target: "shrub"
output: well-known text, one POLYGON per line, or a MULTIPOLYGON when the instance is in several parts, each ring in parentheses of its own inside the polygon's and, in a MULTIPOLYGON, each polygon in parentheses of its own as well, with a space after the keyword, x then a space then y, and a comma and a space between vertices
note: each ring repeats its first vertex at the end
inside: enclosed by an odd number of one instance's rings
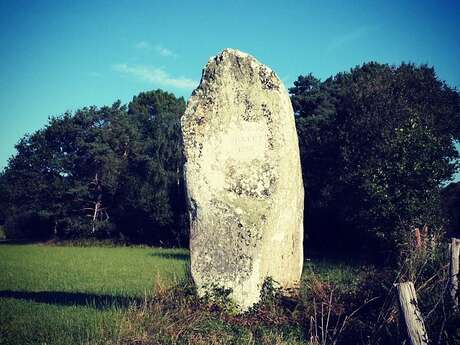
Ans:
POLYGON ((51 238, 53 235, 53 226, 52 221, 47 213, 43 212, 36 212, 32 211, 18 214, 13 214, 7 217, 4 227, 6 237, 10 239, 20 239, 43 240, 51 238))

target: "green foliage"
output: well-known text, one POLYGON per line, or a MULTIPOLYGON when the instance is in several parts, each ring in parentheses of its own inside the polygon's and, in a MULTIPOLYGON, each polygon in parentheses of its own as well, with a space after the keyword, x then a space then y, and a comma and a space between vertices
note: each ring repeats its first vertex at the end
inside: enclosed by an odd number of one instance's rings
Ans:
POLYGON ((312 76, 299 77, 290 91, 295 112, 301 152, 301 159, 306 191, 306 208, 307 234, 314 243, 340 244, 348 248, 367 246, 393 248, 403 232, 425 224, 440 225, 439 207, 441 186, 443 182, 450 180, 458 165, 456 161, 458 155, 453 143, 460 138, 460 106, 458 93, 439 80, 431 67, 406 64, 395 67, 369 62, 346 73, 341 73, 322 82, 312 76))
MULTIPOLYGON (((405 232, 425 224, 434 227, 441 224, 440 203, 442 185, 451 178, 458 166, 458 155, 453 142, 460 139, 460 109, 458 93, 439 80, 431 67, 405 64, 396 67, 374 63, 368 63, 322 81, 311 75, 300 76, 290 91, 296 118, 306 195, 305 212, 306 238, 316 247, 333 246, 348 250, 355 248, 393 249, 404 240, 405 232)), ((13 238, 112 238, 121 242, 150 243, 165 245, 186 245, 188 240, 180 117, 185 109, 185 100, 160 90, 140 93, 126 107, 118 101, 109 107, 88 107, 50 119, 46 127, 22 138, 16 146, 17 152, 0 175, 0 223, 5 225, 7 236, 13 238)), ((457 204, 454 197, 445 197, 445 209, 449 209, 450 228, 455 227, 457 204)))
POLYGON ((281 291, 279 287, 279 283, 275 281, 272 277, 267 277, 263 282, 260 294, 260 300, 262 304, 273 305, 278 297, 281 295, 281 291))
POLYGON ((180 128, 180 117, 185 109, 185 102, 183 98, 176 99, 172 94, 160 91, 140 93, 129 105, 128 113, 136 127, 136 131, 139 137, 134 150, 128 158, 129 162, 118 198, 118 220, 124 229, 129 229, 128 235, 140 241, 150 240, 156 243, 171 242, 178 244, 183 244, 187 241, 185 209, 185 189, 183 177, 183 169, 184 159, 182 151, 182 138, 180 128), (150 231, 153 226, 158 230, 155 234, 150 231))
POLYGON ((460 181, 455 183, 451 183, 443 188, 441 196, 443 216, 445 217, 446 221, 446 227, 448 232, 451 237, 460 237, 460 181))
POLYGON ((138 95, 129 105, 129 110, 118 101, 110 107, 90 107, 50 119, 46 127, 31 135, 26 135, 16 146, 18 153, 10 159, 8 166, 0 177, 0 190, 4 196, 1 206, 8 236, 12 238, 78 238, 83 237, 118 238, 155 243, 179 244, 187 241, 184 232, 185 206, 182 167, 183 163, 179 119, 185 108, 185 101, 171 94, 158 90, 138 95))
POLYGON ((238 308, 234 301, 231 298, 232 289, 221 286, 217 284, 212 284, 206 287, 206 291, 200 302, 208 305, 210 309, 215 309, 231 314, 235 314, 238 312, 238 308))

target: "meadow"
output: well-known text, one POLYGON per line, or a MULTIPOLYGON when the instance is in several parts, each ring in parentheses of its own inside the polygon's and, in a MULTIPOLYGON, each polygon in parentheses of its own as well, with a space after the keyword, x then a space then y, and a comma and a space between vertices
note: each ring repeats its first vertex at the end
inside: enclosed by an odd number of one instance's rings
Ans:
MULTIPOLYGON (((188 259, 188 251, 184 249, 169 249, 146 247, 99 247, 62 246, 42 244, 12 244, 2 243, 0 247, 0 344, 109 344, 124 343, 124 338, 127 328, 134 327, 133 334, 142 333, 142 324, 147 319, 138 320, 141 306, 153 298, 159 285, 164 291, 184 280, 187 275, 188 259)), ((357 282, 361 268, 353 265, 316 259, 305 261, 304 278, 318 274, 325 280, 335 281, 344 287, 351 287, 357 282)), ((217 319, 213 319, 209 329, 218 331, 221 337, 223 328, 227 327, 224 321, 216 325, 217 319)), ((173 327, 173 320, 163 319, 162 329, 173 327)), ((147 322, 153 323, 164 316, 151 314, 147 322)), ((243 343, 247 340, 244 335, 238 334, 235 337, 243 343)), ((168 338, 170 343, 176 342, 168 338)))
POLYGON ((53 246, 36 244, 20 245, 0 244, 0 344, 63 344, 104 343, 116 338, 123 314, 127 307, 153 293, 157 284, 171 284, 184 277, 188 255, 187 251, 182 249, 166 249, 142 247, 83 247, 53 246))

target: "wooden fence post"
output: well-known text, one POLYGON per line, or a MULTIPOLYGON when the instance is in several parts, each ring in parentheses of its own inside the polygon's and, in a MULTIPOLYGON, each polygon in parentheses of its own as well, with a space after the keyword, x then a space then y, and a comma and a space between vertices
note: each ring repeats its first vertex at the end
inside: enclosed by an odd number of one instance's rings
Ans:
POLYGON ((397 287, 401 309, 404 316, 407 332, 410 339, 410 343, 413 345, 428 345, 428 337, 422 316, 418 307, 415 289, 413 282, 405 282, 403 283, 395 284, 397 287))
POLYGON ((455 310, 458 308, 459 272, 460 244, 460 239, 452 238, 450 245, 450 291, 455 310))

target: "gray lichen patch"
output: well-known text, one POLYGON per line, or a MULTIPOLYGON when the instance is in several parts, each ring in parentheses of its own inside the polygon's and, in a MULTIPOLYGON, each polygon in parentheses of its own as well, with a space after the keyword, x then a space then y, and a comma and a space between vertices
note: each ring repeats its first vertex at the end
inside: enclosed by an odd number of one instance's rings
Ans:
POLYGON ((209 275, 210 277, 218 275, 224 281, 238 281, 247 279, 252 267, 252 251, 256 244, 257 236, 251 231, 252 225, 246 223, 245 219, 230 205, 218 199, 212 199, 209 206, 213 215, 216 219, 214 231, 210 231, 199 235, 196 242, 200 249, 200 257, 203 259, 196 263, 197 269, 203 274, 209 275))
POLYGON ((250 162, 238 165, 232 164, 227 165, 226 170, 226 190, 240 196, 245 196, 255 198, 267 198, 273 193, 276 187, 276 174, 274 166, 270 162, 262 161, 258 159, 255 159, 250 162))

